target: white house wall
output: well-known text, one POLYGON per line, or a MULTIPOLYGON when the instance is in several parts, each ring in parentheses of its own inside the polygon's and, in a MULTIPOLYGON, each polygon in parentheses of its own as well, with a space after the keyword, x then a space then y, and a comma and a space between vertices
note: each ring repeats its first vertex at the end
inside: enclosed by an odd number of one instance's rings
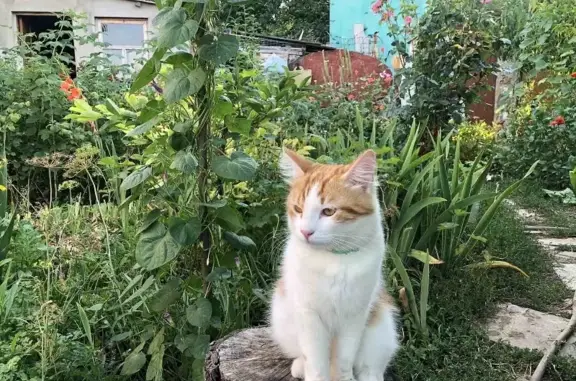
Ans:
MULTIPOLYGON (((43 14, 58 13, 69 10, 86 15, 88 26, 86 33, 90 34, 96 32, 96 18, 123 18, 148 19, 147 30, 153 33, 152 22, 157 13, 157 7, 153 4, 143 2, 123 0, 0 0, 0 48, 11 48, 17 44, 17 34, 18 30, 17 19, 17 14, 43 14)), ((93 45, 76 45, 76 61, 79 62, 97 50, 93 45)))

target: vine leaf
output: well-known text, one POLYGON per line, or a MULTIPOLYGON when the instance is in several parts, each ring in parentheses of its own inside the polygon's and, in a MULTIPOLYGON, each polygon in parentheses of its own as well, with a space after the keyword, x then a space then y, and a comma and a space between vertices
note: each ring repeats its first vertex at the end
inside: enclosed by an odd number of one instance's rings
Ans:
POLYGON ((254 176, 258 167, 258 165, 254 159, 242 152, 236 151, 229 158, 225 156, 217 156, 212 159, 212 167, 215 173, 222 178, 241 181, 246 181, 251 180, 254 176))
POLYGON ((163 224, 157 221, 144 232, 141 235, 136 247, 136 260, 141 266, 147 270, 153 270, 171 261, 176 257, 180 250, 180 246, 176 240, 171 235, 163 224))
POLYGON ((204 60, 212 63, 216 65, 224 64, 229 60, 235 57, 238 51, 239 45, 237 38, 235 36, 227 35, 220 35, 216 36, 211 34, 207 34, 200 39, 199 44, 200 46, 198 52, 199 57, 204 60))

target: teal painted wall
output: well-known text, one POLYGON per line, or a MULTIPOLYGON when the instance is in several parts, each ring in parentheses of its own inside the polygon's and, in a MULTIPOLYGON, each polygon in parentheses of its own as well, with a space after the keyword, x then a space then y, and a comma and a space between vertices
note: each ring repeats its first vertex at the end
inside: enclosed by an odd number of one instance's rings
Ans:
MULTIPOLYGON (((391 48, 391 40, 387 35, 388 31, 387 24, 379 25, 380 15, 372 13, 371 6, 376 0, 331 0, 330 11, 330 45, 337 48, 345 49, 367 53, 372 52, 374 44, 372 36, 374 32, 378 32, 378 39, 377 46, 379 57, 391 70, 392 56, 388 54, 391 48), (365 29, 364 34, 366 36, 360 44, 360 49, 356 49, 356 43, 354 35, 354 24, 363 24, 365 29)), ((418 15, 423 14, 426 6, 426 0, 413 0, 418 6, 418 15)), ((390 4, 399 11, 400 0, 389 0, 390 4)))

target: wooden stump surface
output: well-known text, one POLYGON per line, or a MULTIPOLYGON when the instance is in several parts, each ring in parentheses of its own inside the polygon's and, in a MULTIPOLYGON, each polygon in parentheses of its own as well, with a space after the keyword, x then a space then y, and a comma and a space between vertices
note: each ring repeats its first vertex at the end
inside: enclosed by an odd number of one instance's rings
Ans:
MULTIPOLYGON (((271 339, 268 328, 252 328, 235 332, 228 336, 211 344, 209 352, 207 356, 205 369, 206 373, 206 381, 299 381, 292 377, 290 371, 292 360, 285 357, 271 339)), ((398 380, 393 374, 387 374, 384 380, 398 380)))
POLYGON ((206 359, 206 381, 298 381, 291 376, 290 371, 292 360, 285 357, 271 339, 268 328, 253 328, 234 333, 212 344, 206 359))

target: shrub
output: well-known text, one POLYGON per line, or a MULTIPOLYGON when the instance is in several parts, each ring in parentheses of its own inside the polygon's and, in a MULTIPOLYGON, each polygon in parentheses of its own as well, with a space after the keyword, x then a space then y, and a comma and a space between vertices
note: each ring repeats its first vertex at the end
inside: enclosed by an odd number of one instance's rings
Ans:
MULTIPOLYGON (((415 26, 407 32, 412 37, 409 41, 416 41, 414 50, 418 54, 408 53, 398 47, 405 43, 406 38, 398 40, 395 50, 402 55, 405 61, 412 63, 398 72, 400 96, 409 96, 406 106, 401 108, 401 115, 408 124, 413 118, 433 130, 449 128, 451 119, 458 123, 462 120, 465 109, 478 99, 478 92, 487 86, 485 79, 496 71, 497 67, 494 56, 503 43, 500 38, 499 31, 493 28, 496 16, 494 9, 479 1, 441 0, 429 2, 427 11, 415 26)), ((398 29, 396 17, 390 17, 385 20, 393 31, 398 29)), ((403 6, 400 13, 403 15, 411 9, 403 6)))
POLYGON ((569 184, 569 172, 576 163, 576 120, 572 117, 576 111, 576 107, 567 107, 560 109, 537 107, 533 110, 528 107, 529 118, 518 117, 506 130, 503 138, 500 142, 499 153, 499 162, 505 173, 511 176, 518 177, 532 165, 538 159, 540 163, 536 169, 535 175, 544 187, 555 189, 565 189, 569 184))
POLYGON ((454 136, 453 140, 457 139, 460 141, 461 155, 462 160, 467 161, 472 161, 485 149, 490 147, 494 142, 497 133, 500 127, 496 124, 490 125, 483 121, 466 121, 458 126, 456 135, 454 136))
MULTIPOLYGON (((128 68, 115 66, 105 57, 94 55, 79 66, 74 81, 69 77, 69 69, 66 63, 72 63, 71 58, 64 53, 65 48, 72 47, 78 41, 61 30, 52 30, 41 34, 40 39, 32 44, 24 42, 16 48, 5 51, 0 57, 0 131, 6 133, 5 153, 9 163, 8 170, 15 188, 24 188, 30 183, 35 185, 31 191, 33 200, 47 201, 50 194, 56 190, 60 180, 57 175, 60 164, 53 163, 47 166, 38 165, 37 158, 45 157, 55 153, 66 155, 70 154, 77 148, 88 143, 94 144, 96 134, 103 140, 113 139, 118 150, 124 152, 118 135, 105 129, 96 132, 90 126, 65 119, 74 98, 82 97, 91 101, 104 102, 107 97, 123 104, 122 94, 128 87, 126 81, 116 79, 127 73, 128 68), (63 47, 60 54, 55 48, 53 54, 46 56, 43 52, 48 48, 51 52, 53 46, 63 47), (49 176, 57 180, 50 185, 49 176)), ((60 28, 72 27, 71 22, 65 19, 58 22, 60 28)))

